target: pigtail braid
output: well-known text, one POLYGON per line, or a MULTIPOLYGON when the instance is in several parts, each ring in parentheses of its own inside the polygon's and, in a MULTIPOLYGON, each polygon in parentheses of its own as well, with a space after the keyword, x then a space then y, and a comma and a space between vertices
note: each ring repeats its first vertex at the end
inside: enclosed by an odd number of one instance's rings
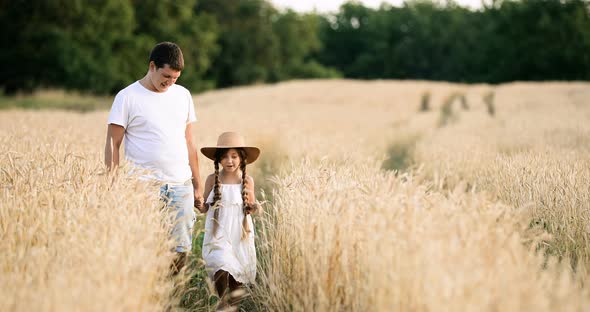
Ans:
POLYGON ((213 201, 212 205, 214 210, 213 223, 213 234, 214 236, 216 232, 219 224, 218 218, 219 216, 219 206, 221 198, 220 186, 219 171, 219 164, 218 160, 215 160, 214 163, 215 170, 214 179, 214 194, 213 201))
POLYGON ((247 178, 246 171, 246 159, 243 159, 240 165, 242 173, 242 192, 241 192, 243 203, 243 209, 244 217, 242 225, 242 232, 241 239, 243 240, 247 238, 249 233, 250 233, 250 230, 247 217, 249 213, 248 212, 246 208, 247 206, 246 197, 247 199, 247 188, 246 190, 247 181, 246 176, 247 178))

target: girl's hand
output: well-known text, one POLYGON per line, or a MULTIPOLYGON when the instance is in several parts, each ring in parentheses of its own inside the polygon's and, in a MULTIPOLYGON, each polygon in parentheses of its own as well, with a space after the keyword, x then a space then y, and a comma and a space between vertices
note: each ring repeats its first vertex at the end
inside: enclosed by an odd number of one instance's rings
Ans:
POLYGON ((207 212, 208 208, 208 205, 204 204, 202 197, 200 198, 195 198, 194 203, 194 207, 202 213, 203 213, 207 212))
POLYGON ((261 206, 259 202, 256 199, 254 191, 254 180, 250 177, 248 177, 248 183, 246 184, 245 205, 245 210, 247 214, 253 214, 257 212, 261 206))
POLYGON ((260 207, 260 204, 257 202, 253 202, 255 203, 247 203, 246 206, 246 213, 251 214, 253 214, 257 212, 260 207))

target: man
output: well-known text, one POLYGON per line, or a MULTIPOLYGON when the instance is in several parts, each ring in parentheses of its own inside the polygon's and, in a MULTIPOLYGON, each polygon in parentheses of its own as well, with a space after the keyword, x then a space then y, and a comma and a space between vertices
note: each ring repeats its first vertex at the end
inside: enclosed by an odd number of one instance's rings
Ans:
POLYGON ((196 121, 194 106, 190 92, 183 87, 175 84, 183 69, 184 63, 182 52, 176 44, 169 42, 163 42, 156 45, 150 53, 148 73, 140 80, 135 82, 119 92, 115 98, 108 119, 107 138, 105 148, 105 164, 111 172, 119 166, 120 145, 125 138, 125 158, 148 173, 140 178, 159 182, 161 199, 176 217, 172 234, 176 242, 176 256, 172 269, 172 274, 177 274, 184 265, 192 246, 192 228, 196 217, 193 209, 195 205, 199 210, 203 203, 202 191, 197 150, 192 141, 192 123, 196 121))

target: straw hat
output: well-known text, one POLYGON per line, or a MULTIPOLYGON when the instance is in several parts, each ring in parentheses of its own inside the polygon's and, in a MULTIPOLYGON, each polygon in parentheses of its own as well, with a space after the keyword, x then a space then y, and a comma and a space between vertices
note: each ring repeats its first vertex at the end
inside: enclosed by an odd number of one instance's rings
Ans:
POLYGON ((219 136, 216 147, 205 147, 201 148, 201 152, 208 158, 215 161, 215 154, 217 149, 224 148, 241 148, 245 151, 248 164, 252 163, 259 157, 260 153, 259 148, 245 145, 243 137, 239 134, 235 132, 224 132, 219 136))

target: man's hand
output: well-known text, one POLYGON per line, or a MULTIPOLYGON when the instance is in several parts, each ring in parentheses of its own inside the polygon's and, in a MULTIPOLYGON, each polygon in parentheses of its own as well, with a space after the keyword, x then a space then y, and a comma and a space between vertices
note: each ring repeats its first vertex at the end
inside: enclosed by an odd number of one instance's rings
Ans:
POLYGON ((195 189, 194 192, 194 207, 202 213, 206 212, 204 203, 204 199, 199 190, 195 189))

